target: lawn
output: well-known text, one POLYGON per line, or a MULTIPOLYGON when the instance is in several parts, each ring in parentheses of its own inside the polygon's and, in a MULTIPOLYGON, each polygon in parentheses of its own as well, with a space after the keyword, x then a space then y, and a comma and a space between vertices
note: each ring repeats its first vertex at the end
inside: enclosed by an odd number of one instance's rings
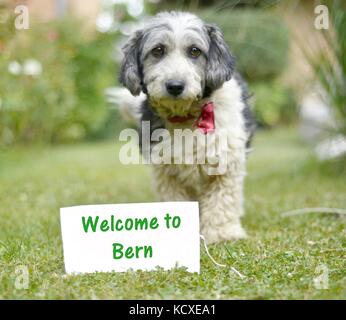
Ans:
POLYGON ((331 214, 309 213, 285 218, 280 213, 292 209, 310 207, 329 207, 346 208, 346 170, 337 163, 320 164, 315 161, 310 149, 300 141, 294 129, 281 129, 267 132, 259 132, 255 140, 254 151, 249 158, 246 186, 246 215, 243 222, 250 237, 245 240, 209 246, 210 252, 217 261, 228 266, 223 268, 214 265, 202 248, 201 275, 190 274, 181 269, 169 271, 114 273, 103 273, 73 276, 65 276, 64 270, 59 220, 59 207, 83 204, 138 202, 155 201, 154 195, 150 190, 150 177, 148 168, 144 166, 122 166, 117 159, 119 146, 115 142, 89 143, 49 147, 18 147, 0 151, 0 298, 37 299, 175 299, 342 299, 346 299, 346 243, 345 218, 331 214), (29 271, 29 289, 15 289, 16 269, 20 266, 26 266, 29 271), (318 288, 314 279, 320 275, 321 270, 326 270, 328 289, 318 288), (247 277, 241 279, 231 269, 231 265, 247 277))

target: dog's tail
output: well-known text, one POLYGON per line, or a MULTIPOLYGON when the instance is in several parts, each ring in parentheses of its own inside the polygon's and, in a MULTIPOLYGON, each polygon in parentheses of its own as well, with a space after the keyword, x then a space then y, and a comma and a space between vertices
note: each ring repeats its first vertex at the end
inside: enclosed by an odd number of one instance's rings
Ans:
POLYGON ((107 89, 106 89, 105 93, 107 101, 112 104, 117 108, 124 119, 130 123, 135 124, 139 124, 141 116, 140 108, 142 104, 145 99, 145 95, 142 93, 138 96, 133 96, 126 88, 112 87, 107 89))

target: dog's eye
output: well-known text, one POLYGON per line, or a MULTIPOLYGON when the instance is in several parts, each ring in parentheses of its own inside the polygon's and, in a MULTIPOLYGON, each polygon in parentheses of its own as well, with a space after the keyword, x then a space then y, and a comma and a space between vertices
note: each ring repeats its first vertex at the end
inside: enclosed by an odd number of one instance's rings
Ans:
POLYGON ((189 54, 192 58, 196 58, 200 56, 201 54, 201 50, 199 48, 195 47, 191 47, 189 50, 189 54))
POLYGON ((151 52, 154 57, 159 58, 163 56, 165 50, 164 46, 160 45, 156 47, 151 50, 151 52))

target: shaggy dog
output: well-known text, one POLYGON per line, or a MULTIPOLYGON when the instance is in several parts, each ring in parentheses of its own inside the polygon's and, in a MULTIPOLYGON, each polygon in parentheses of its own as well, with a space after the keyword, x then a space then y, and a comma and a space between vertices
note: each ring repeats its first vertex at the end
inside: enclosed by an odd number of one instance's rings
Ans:
MULTIPOLYGON (((177 129, 194 129, 198 131, 197 136, 208 137, 207 142, 197 139, 197 145, 185 150, 196 160, 198 149, 217 146, 216 132, 220 132, 227 139, 219 159, 226 159, 226 170, 220 174, 212 174, 205 168, 216 167, 208 157, 204 163, 194 163, 187 161, 181 163, 157 164, 152 166, 156 191, 162 201, 180 201, 199 200, 201 231, 208 243, 244 238, 247 234, 242 227, 240 219, 243 214, 243 183, 246 172, 246 152, 255 127, 248 103, 248 95, 245 83, 234 69, 234 60, 219 28, 213 25, 206 24, 193 14, 181 12, 163 12, 152 18, 144 27, 133 34, 123 48, 124 55, 121 66, 120 81, 135 97, 129 104, 132 113, 138 117, 139 127, 146 121, 150 121, 150 131, 157 129, 165 129, 172 133, 177 129)), ((156 142, 153 138, 148 146, 141 145, 142 151, 149 149, 152 153, 156 142)))

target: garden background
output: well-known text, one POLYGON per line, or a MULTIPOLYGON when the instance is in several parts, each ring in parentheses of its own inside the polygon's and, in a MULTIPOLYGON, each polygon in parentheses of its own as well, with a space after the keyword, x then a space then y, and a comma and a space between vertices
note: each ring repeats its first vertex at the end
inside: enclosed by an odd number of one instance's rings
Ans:
POLYGON ((98 0, 85 2, 80 0, 18 1, 0 1, 0 298, 40 299, 139 298, 237 298, 273 299, 346 298, 345 214, 309 211, 303 214, 284 216, 285 211, 304 208, 346 208, 346 10, 344 1, 321 1, 328 9, 329 29, 321 29, 318 21, 320 1, 236 0, 223 1, 211 0, 98 0), (208 22, 218 24, 224 32, 225 38, 237 60, 237 67, 249 83, 253 108, 258 128, 248 166, 244 224, 250 236, 247 240, 210 246, 211 255, 228 266, 224 268, 214 265, 202 250, 201 275, 191 275, 183 270, 70 276, 64 275, 58 208, 82 204, 156 201, 149 188, 150 182, 149 168, 145 166, 123 166, 118 159, 120 129, 130 126, 118 114, 117 105, 106 97, 118 83, 117 76, 122 44, 142 19, 159 11, 171 9, 193 11, 208 22), (30 15, 30 29, 22 30, 15 29, 15 7, 21 4, 27 5, 30 15), (30 279, 28 288, 17 289, 16 282, 21 269, 27 270, 30 279), (247 277, 242 279, 232 272, 231 265, 247 277))

